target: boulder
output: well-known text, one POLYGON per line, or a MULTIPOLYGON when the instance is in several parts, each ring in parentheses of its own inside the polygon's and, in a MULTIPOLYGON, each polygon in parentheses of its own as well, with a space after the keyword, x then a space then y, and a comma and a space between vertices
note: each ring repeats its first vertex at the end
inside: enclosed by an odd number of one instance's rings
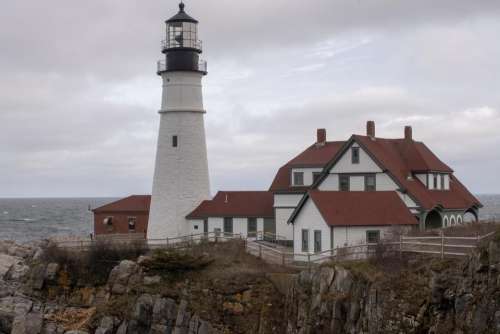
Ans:
POLYGON ((13 266, 22 262, 22 259, 11 255, 5 254, 0 254, 0 280, 3 279, 7 278, 7 275, 13 266))
POLYGON ((139 266, 135 262, 127 260, 124 260, 117 266, 113 268, 109 276, 108 281, 108 286, 111 292, 115 294, 122 294, 128 291, 128 286, 130 278, 140 270, 139 266))
POLYGON ((143 280, 143 284, 146 285, 150 285, 159 284, 161 281, 161 277, 157 275, 155 276, 145 276, 143 280))
POLYGON ((189 327, 190 323, 191 315, 187 310, 187 302, 184 300, 182 300, 179 305, 178 312, 175 324, 175 328, 173 334, 188 334, 189 327))

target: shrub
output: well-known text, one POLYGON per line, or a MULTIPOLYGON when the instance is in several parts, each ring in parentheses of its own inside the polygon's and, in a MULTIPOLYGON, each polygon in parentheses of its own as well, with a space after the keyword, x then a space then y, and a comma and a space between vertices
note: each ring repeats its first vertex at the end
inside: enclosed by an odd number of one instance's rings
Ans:
POLYGON ((84 251, 79 251, 75 249, 68 249, 60 247, 55 244, 49 244, 44 250, 42 260, 47 263, 52 262, 58 263, 65 274, 68 276, 72 286, 78 282, 87 285, 98 285, 106 283, 108 276, 113 267, 123 260, 135 260, 141 255, 145 254, 148 250, 144 242, 137 242, 125 244, 115 244, 104 241, 97 241, 84 251))

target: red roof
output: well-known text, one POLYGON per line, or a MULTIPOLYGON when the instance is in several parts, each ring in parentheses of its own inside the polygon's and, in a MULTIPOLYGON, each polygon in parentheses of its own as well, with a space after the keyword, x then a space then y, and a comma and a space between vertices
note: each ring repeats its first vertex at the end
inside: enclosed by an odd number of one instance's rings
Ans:
POLYGON ((133 195, 128 197, 127 197, 105 205, 91 210, 95 213, 110 212, 149 212, 150 207, 151 195, 133 195))
POLYGON ((353 226, 414 225, 418 224, 417 219, 413 216, 399 196, 395 191, 359 192, 317 191, 309 191, 308 195, 315 204, 326 223, 331 226, 353 226))
POLYGON ((437 206, 441 206, 448 209, 467 209, 473 206, 481 206, 479 200, 472 195, 453 175, 450 175, 450 190, 445 191, 439 190, 430 190, 421 182, 416 178, 408 179, 408 175, 413 175, 416 171, 423 172, 436 172, 451 173, 452 169, 438 159, 422 142, 410 141, 403 139, 387 139, 377 138, 373 140, 369 137, 356 135, 352 137, 363 147, 364 147, 373 158, 381 164, 383 169, 387 169, 400 185, 405 190, 418 201, 423 208, 428 210, 437 206))
POLYGON ((186 219, 202 219, 210 217, 256 217, 263 218, 274 217, 274 210, 273 206, 274 202, 273 193, 266 191, 219 191, 213 199, 204 201, 193 211, 187 215, 186 219))
POLYGON ((332 142, 326 142, 325 145, 320 145, 314 144, 301 153, 279 169, 271 185, 269 190, 274 192, 283 191, 298 191, 305 192, 309 187, 290 187, 291 175, 291 169, 294 167, 314 167, 323 168, 339 151, 343 146, 346 143, 342 141, 334 141, 332 142))

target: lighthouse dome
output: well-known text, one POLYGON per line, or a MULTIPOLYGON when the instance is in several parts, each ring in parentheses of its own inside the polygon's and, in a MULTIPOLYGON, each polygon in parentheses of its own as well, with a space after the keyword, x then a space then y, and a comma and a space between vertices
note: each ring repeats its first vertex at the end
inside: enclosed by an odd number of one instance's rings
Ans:
POLYGON ((175 15, 166 21, 167 25, 168 23, 179 22, 185 22, 198 23, 198 21, 187 14, 184 10, 185 6, 184 3, 181 2, 179 5, 179 12, 175 15))

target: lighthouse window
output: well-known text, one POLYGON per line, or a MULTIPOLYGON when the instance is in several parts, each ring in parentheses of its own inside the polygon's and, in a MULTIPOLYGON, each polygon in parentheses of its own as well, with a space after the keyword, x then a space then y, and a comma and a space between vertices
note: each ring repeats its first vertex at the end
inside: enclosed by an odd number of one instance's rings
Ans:
POLYGON ((176 135, 172 137, 172 145, 173 147, 177 147, 178 145, 178 135, 177 137, 176 135))

